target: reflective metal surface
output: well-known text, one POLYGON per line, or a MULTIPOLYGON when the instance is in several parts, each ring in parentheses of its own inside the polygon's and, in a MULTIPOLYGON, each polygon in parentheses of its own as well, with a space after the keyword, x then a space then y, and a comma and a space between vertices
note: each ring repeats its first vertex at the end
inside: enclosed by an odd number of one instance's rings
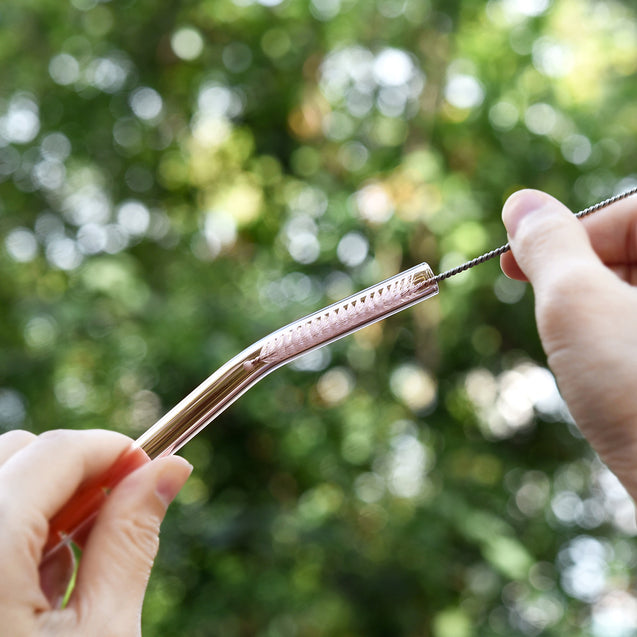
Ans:
POLYGON ((220 368, 141 436, 135 443, 152 458, 168 455, 175 452, 260 379, 273 370, 312 350, 316 349, 391 315, 437 293, 438 285, 431 269, 425 262, 417 266, 281 328, 243 351, 220 368))

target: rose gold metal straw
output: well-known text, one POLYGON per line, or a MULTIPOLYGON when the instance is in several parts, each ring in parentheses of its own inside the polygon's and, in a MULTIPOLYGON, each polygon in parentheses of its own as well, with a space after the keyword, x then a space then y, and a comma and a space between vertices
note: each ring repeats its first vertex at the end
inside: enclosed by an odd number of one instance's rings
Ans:
POLYGON ((174 453, 266 374, 304 354, 387 317, 437 293, 438 287, 431 269, 426 262, 288 325, 250 346, 220 368, 148 430, 135 442, 151 459, 174 453))
POLYGON ((146 461, 174 453, 258 381, 274 370, 298 357, 402 310, 437 293, 438 285, 431 269, 425 262, 406 271, 290 324, 278 330, 244 350, 221 367, 136 440, 131 449, 124 453, 107 473, 81 489, 49 523, 49 537, 44 549, 45 559, 62 546, 69 542, 80 529, 85 530, 95 516, 109 491, 126 475, 146 461))

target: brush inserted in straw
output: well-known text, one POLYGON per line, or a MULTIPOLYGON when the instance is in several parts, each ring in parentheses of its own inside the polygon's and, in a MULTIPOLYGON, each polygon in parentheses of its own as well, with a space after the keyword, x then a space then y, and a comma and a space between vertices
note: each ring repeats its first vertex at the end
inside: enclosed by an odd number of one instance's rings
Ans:
POLYGON ((233 402, 266 374, 300 356, 393 314, 437 293, 438 287, 431 269, 425 262, 288 325, 278 330, 241 352, 214 373, 139 438, 136 442, 151 458, 175 452, 233 402))
POLYGON ((271 335, 266 341, 257 358, 245 364, 250 365, 260 362, 270 364, 278 364, 298 355, 298 352, 308 351, 326 342, 340 337, 403 308, 414 300, 422 300, 424 290, 429 294, 434 293, 431 283, 433 275, 428 265, 422 264, 408 271, 334 304, 271 335))

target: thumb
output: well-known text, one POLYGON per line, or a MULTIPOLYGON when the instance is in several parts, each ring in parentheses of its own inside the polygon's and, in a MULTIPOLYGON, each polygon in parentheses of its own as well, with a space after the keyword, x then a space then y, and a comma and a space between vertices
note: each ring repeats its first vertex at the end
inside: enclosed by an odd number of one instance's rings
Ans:
POLYGON ((545 193, 533 190, 523 190, 515 193, 505 203, 502 215, 509 237, 512 255, 510 259, 502 262, 505 273, 516 278, 528 278, 534 289, 537 326, 550 363, 558 377, 568 371, 568 365, 573 365, 577 351, 581 352, 591 347, 598 351, 600 338, 608 328, 608 317, 603 313, 590 311, 592 301, 605 308, 617 303, 616 287, 618 283, 611 271, 604 266, 592 247, 584 224, 571 213, 564 205, 545 193), (558 365, 557 353, 562 353, 563 365, 558 365))
POLYGON ((547 280, 553 280, 561 270, 568 269, 588 263, 601 264, 592 247, 583 224, 562 204, 548 194, 535 190, 521 190, 510 196, 504 205, 502 216, 509 238, 512 254, 504 255, 502 264, 505 273, 515 278, 528 278, 537 293, 537 286, 541 286, 547 280))
POLYGON ((145 464, 128 476, 114 489, 101 510, 84 548, 77 577, 77 583, 69 606, 76 608, 79 622, 89 623, 86 634, 96 634, 89 629, 107 621, 113 629, 112 634, 134 634, 138 628, 143 600, 150 572, 159 545, 159 529, 168 506, 183 486, 193 467, 181 457, 171 456, 145 464))
MULTIPOLYGON (((548 361, 571 413, 577 424, 604 462, 613 470, 633 496, 637 498, 637 474, 635 470, 635 458, 637 454, 637 403, 634 390, 634 364, 637 347, 633 318, 637 315, 637 296, 634 288, 621 279, 599 259, 590 242, 586 226, 561 204, 546 194, 536 191, 521 191, 508 198, 503 210, 503 220, 507 229, 514 258, 502 263, 505 273, 518 278, 528 278, 534 289, 537 326, 548 361)), ((624 252, 618 247, 618 259, 624 252)))

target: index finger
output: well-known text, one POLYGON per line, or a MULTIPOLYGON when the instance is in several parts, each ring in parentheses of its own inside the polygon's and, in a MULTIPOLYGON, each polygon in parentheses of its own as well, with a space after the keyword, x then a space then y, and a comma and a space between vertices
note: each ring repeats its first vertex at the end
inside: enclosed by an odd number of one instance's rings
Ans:
MULTIPOLYGON (((582 222, 586 228, 592 248, 602 261, 614 271, 621 271, 622 266, 637 266, 637 197, 633 195, 611 205, 604 209, 583 218, 582 222)), ((528 280, 510 251, 501 256, 501 266, 503 271, 508 277, 520 280, 528 280)))
POLYGON ((0 435, 0 466, 6 462, 9 458, 22 449, 36 440, 37 436, 29 431, 15 429, 0 435))
POLYGON ((628 265, 637 263, 637 199, 634 195, 613 204, 602 210, 582 219, 587 231, 592 247, 604 263, 610 266, 628 265))
POLYGON ((31 538, 42 545, 29 547, 32 554, 38 553, 45 541, 49 520, 74 493, 83 482, 105 471, 132 442, 130 438, 118 433, 99 430, 71 431, 57 430, 42 434, 10 457, 0 468, 0 550, 8 551, 24 538, 31 538))

